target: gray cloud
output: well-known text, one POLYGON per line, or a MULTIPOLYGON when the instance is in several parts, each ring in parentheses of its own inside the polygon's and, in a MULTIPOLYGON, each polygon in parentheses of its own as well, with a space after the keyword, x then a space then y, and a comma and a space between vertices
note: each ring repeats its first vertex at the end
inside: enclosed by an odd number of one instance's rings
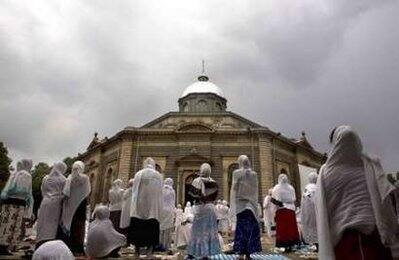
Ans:
POLYGON ((177 100, 184 88, 192 82, 200 71, 200 59, 206 59, 208 73, 213 81, 223 89, 229 100, 230 109, 286 135, 298 138, 301 130, 306 130, 312 143, 322 152, 328 149, 327 137, 331 128, 344 122, 356 127, 362 136, 368 152, 380 155, 386 168, 390 170, 398 170, 396 159, 399 152, 399 141, 395 136, 399 132, 398 103, 399 91, 397 87, 399 66, 399 34, 397 30, 399 5, 397 1, 321 1, 309 0, 297 2, 286 1, 229 1, 136 1, 132 3, 124 1, 48 2, 0 2, 0 140, 5 141, 15 158, 26 156, 39 160, 53 161, 83 151, 90 141, 94 130, 109 137, 127 125, 138 126, 168 111, 177 109, 177 100))

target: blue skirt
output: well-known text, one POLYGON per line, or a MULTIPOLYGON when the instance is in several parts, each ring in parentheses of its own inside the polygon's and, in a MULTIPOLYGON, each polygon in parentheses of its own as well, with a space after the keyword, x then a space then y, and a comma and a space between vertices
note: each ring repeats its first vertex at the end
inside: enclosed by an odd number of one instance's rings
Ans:
POLYGON ((217 220, 216 215, 214 211, 213 205, 209 204, 196 206, 198 207, 198 211, 195 215, 193 220, 191 238, 189 242, 187 250, 187 254, 197 258, 207 257, 213 255, 220 254, 221 252, 218 236, 218 231, 217 220))
POLYGON ((259 224, 252 211, 247 209, 237 215, 237 221, 234 241, 234 245, 233 249, 237 254, 244 255, 249 255, 256 252, 261 252, 262 250, 260 236, 260 231, 259 224))

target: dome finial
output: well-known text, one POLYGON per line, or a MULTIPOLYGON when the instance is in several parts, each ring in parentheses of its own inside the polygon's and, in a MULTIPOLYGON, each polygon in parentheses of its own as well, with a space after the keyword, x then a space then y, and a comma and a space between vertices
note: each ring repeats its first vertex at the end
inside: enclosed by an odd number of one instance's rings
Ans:
POLYGON ((205 74, 205 62, 206 61, 202 60, 202 73, 198 78, 199 81, 208 81, 209 79, 205 74))

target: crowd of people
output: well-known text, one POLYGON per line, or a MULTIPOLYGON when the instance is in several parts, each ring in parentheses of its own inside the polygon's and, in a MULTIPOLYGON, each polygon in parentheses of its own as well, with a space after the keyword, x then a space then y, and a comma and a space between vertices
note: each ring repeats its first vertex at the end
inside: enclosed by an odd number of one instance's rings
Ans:
MULTIPOLYGON (((310 173, 300 199, 296 198, 296 192, 286 174, 280 174, 276 185, 268 191, 263 201, 263 209, 259 203, 258 174, 252 169, 249 158, 244 154, 237 158, 239 168, 233 172, 229 201, 220 199, 218 183, 212 178, 212 168, 207 162, 201 165, 198 177, 194 179, 188 191, 191 201, 187 201, 185 207, 177 203, 173 180, 162 176, 155 168, 155 162, 151 157, 145 160, 141 169, 125 185, 120 179, 114 180, 108 194, 109 204, 97 204, 91 213, 89 204, 90 180, 84 172, 85 164, 79 160, 74 163, 70 175, 65 177, 67 166, 62 162, 54 163, 50 173, 43 178, 41 188, 43 198, 38 211, 36 225, 36 247, 32 259, 71 259, 75 256, 84 255, 93 258, 118 257, 121 247, 132 247, 137 257, 144 255, 150 256, 156 251, 163 251, 171 254, 175 250, 186 250, 187 259, 204 259, 223 252, 236 254, 241 259, 250 259, 252 254, 262 251, 262 224, 267 237, 273 240, 276 247, 288 252, 295 250, 304 245, 312 246, 321 259, 391 259, 398 257, 392 249, 399 246, 398 200, 397 189, 388 179, 378 159, 365 155, 359 135, 350 126, 341 126, 334 129, 330 135, 331 149, 324 165, 316 172, 310 173), (226 252, 224 240, 233 236, 233 243, 230 252, 226 252)), ((31 218, 33 205, 31 168, 33 161, 24 159, 17 163, 16 171, 12 173, 1 194, 0 239, 0 254, 9 254, 16 249, 24 229, 24 219, 31 218)))

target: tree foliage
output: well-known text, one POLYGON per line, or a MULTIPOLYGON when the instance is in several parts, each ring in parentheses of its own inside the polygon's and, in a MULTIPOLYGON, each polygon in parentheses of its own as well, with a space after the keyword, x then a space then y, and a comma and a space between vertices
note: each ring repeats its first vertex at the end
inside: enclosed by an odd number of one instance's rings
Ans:
POLYGON ((0 190, 2 190, 10 174, 10 165, 12 161, 8 156, 8 150, 6 146, 5 146, 3 142, 0 142, 0 190))

